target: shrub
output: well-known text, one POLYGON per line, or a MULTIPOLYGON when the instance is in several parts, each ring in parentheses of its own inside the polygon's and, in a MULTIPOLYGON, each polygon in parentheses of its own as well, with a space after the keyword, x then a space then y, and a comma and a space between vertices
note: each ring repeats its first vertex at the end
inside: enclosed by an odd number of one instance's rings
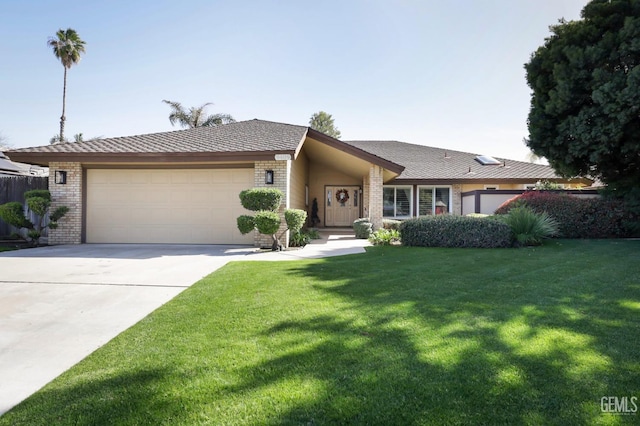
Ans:
POLYGON ((399 227, 401 223, 401 221, 397 220, 387 219, 383 219, 383 227, 384 229, 393 230, 399 230, 399 227))
POLYGON ((558 233, 558 223, 545 212, 537 213, 527 207, 518 207, 510 210, 508 214, 503 216, 503 220, 509 225, 517 242, 523 245, 539 245, 544 238, 550 238, 558 233))
POLYGON ((290 233, 289 244, 292 247, 303 247, 310 243, 311 238, 308 232, 300 231, 294 231, 290 233))
POLYGON ((254 230, 255 228, 255 220, 253 216, 246 215, 242 215, 237 218, 237 225, 239 230, 243 235, 248 233, 254 230))
POLYGON ((0 206, 0 218, 6 223, 17 228, 32 228, 33 224, 25 217, 24 212, 24 208, 22 204, 18 202, 10 202, 0 206))
POLYGON ((278 210, 284 196, 283 192, 281 190, 274 188, 252 188, 240 192, 239 196, 243 207, 251 211, 274 211, 278 210))
POLYGON ((376 230, 369 238, 369 241, 374 245, 383 245, 387 246, 396 243, 400 242, 400 234, 398 230, 392 229, 383 229, 385 228, 376 230))
POLYGON ((310 239, 321 239, 321 237, 319 231, 316 229, 308 229, 306 232, 310 239))
MULTIPOLYGON (((247 210, 258 211, 254 217, 247 215, 242 215, 237 218, 237 227, 242 234, 245 234, 256 228, 260 233, 271 236, 273 240, 272 250, 280 250, 282 246, 276 234, 280 228, 281 220, 278 210, 284 195, 281 190, 273 188, 255 188, 241 191, 239 195, 242 204, 247 210)), ((297 209, 285 209, 284 216, 287 227, 294 234, 298 233, 305 223, 307 216, 306 211, 297 209)))
POLYGON ((558 236, 566 238, 616 238, 628 235, 628 229, 624 226, 629 215, 622 200, 602 197, 592 198, 580 198, 561 193, 544 191, 528 191, 505 202, 496 210, 496 214, 505 214, 515 207, 526 206, 537 213, 546 213, 558 223, 558 236))
POLYGON ((61 206, 55 209, 49 216, 49 222, 45 224, 45 220, 51 204, 51 193, 47 190, 29 190, 24 195, 27 206, 39 218, 34 224, 25 216, 22 204, 18 202, 11 202, 0 206, 0 219, 17 228, 27 230, 27 235, 33 244, 37 246, 43 230, 47 228, 53 229, 57 228, 58 222, 70 209, 65 206, 61 206))
POLYGON ((370 222, 369 218, 362 218, 354 220, 353 227, 355 234, 356 238, 363 239, 368 239, 372 233, 373 227, 372 223, 370 222))
POLYGON ((314 198, 312 202, 311 215, 310 223, 311 227, 315 227, 317 223, 318 225, 321 221, 318 215, 318 210, 319 212, 318 206, 318 202, 317 198, 314 198))
POLYGON ((37 189, 33 190, 25 191, 24 196, 25 200, 28 200, 32 198, 41 198, 45 200, 50 202, 51 200, 51 195, 49 191, 45 189, 37 189))
POLYGON ((399 228, 402 236, 402 244, 408 246, 441 247, 466 247, 487 248, 512 247, 512 235, 510 227, 505 222, 483 218, 478 218, 450 215, 440 215, 415 218, 403 221, 399 228))
POLYGON ((269 211, 260 211, 256 213, 254 218, 255 222, 255 226, 258 231, 263 234, 269 235, 273 235, 278 231, 281 221, 279 214, 277 212, 269 211))
POLYGON ((302 228, 306 220, 307 216, 306 211, 298 209, 287 209, 284 213, 285 221, 289 230, 293 233, 298 233, 302 228))

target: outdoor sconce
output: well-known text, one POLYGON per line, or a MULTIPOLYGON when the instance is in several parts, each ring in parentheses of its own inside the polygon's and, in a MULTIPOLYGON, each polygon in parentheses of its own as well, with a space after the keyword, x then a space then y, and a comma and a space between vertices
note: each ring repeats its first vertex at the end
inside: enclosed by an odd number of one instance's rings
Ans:
POLYGON ((265 184, 269 184, 270 185, 274 184, 274 171, 272 170, 266 170, 265 173, 265 184))
POLYGON ((66 184, 67 182, 67 171, 64 171, 59 170, 55 171, 55 183, 58 184, 66 184))

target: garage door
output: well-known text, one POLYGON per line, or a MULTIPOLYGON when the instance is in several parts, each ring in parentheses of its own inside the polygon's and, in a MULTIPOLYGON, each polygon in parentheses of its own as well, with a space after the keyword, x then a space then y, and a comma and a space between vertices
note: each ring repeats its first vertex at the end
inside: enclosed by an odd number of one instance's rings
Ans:
POLYGON ((87 169, 87 193, 86 242, 91 243, 165 243, 188 244, 253 244, 253 234, 242 235, 237 229, 236 222, 237 216, 250 213, 241 206, 238 195, 241 190, 253 187, 253 169, 162 170, 87 169))

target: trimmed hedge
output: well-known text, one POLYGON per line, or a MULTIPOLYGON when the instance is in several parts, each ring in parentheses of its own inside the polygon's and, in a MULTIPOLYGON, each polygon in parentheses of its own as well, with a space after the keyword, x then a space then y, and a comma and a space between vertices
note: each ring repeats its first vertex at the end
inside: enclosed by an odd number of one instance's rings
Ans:
POLYGON ((278 230, 281 223, 280 215, 276 212, 270 211, 258 211, 254 217, 256 229, 262 234, 271 235, 275 234, 278 230))
POLYGON ((368 239, 371 235, 373 231, 373 226, 369 218, 358 218, 353 223, 353 227, 355 234, 356 238, 361 239, 368 239))
POLYGON ((254 230, 255 228, 255 218, 252 216, 246 215, 242 215, 237 218, 237 226, 240 232, 244 235, 254 230))
POLYGON ((8 224, 17 228, 24 228, 33 229, 34 225, 25 217, 23 205, 19 202, 8 202, 8 203, 0 205, 0 219, 1 219, 8 224))
POLYGON ((602 197, 594 198, 580 198, 557 192, 541 191, 528 191, 505 202, 496 210, 495 214, 507 214, 512 208, 525 205, 537 213, 546 213, 558 222, 559 232, 557 236, 564 238, 618 238, 628 236, 628 232, 625 223, 629 219, 630 214, 625 208, 624 201, 615 199, 602 197))
POLYGON ((299 232, 302 228, 306 220, 307 216, 307 212, 303 210, 297 209, 287 209, 284 213, 285 221, 289 230, 293 232, 299 232))
POLYGON ((252 188, 240 192, 239 197, 244 208, 251 211, 261 211, 265 210, 270 211, 277 211, 284 197, 283 191, 275 188, 252 188))
POLYGON ((495 248, 512 247, 513 241, 511 228, 505 222, 487 218, 478 218, 449 215, 437 215, 410 219, 402 222, 400 229, 402 244, 406 246, 441 247, 474 248, 495 248))
POLYGON ((388 219, 383 219, 383 225, 382 227, 387 230, 399 230, 400 225, 402 222, 398 220, 388 219))

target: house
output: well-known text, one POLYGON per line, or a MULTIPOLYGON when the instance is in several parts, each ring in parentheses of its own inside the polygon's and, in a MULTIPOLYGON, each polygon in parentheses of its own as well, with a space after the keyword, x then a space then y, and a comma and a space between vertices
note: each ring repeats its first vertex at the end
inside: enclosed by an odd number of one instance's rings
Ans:
POLYGON ((265 121, 258 119, 218 126, 18 149, 7 151, 12 160, 48 166, 51 172, 49 182, 54 206, 65 205, 71 208, 58 229, 50 231, 49 244, 108 243, 271 244, 260 235, 241 235, 236 226, 236 217, 247 212, 240 205, 238 194, 241 190, 253 187, 272 187, 281 189, 285 194, 282 208, 298 208, 310 212, 313 199, 318 199, 320 227, 348 227, 358 217, 370 217, 376 227, 381 226, 383 218, 400 218, 441 213, 462 214, 462 192, 480 189, 521 189, 542 179, 570 184, 589 183, 585 180, 568 181, 557 176, 550 167, 394 141, 339 141, 308 127, 265 121))
POLYGON ((49 174, 47 168, 35 166, 30 164, 17 163, 12 161, 2 152, 0 152, 0 177, 15 176, 32 176, 45 177, 49 174))

